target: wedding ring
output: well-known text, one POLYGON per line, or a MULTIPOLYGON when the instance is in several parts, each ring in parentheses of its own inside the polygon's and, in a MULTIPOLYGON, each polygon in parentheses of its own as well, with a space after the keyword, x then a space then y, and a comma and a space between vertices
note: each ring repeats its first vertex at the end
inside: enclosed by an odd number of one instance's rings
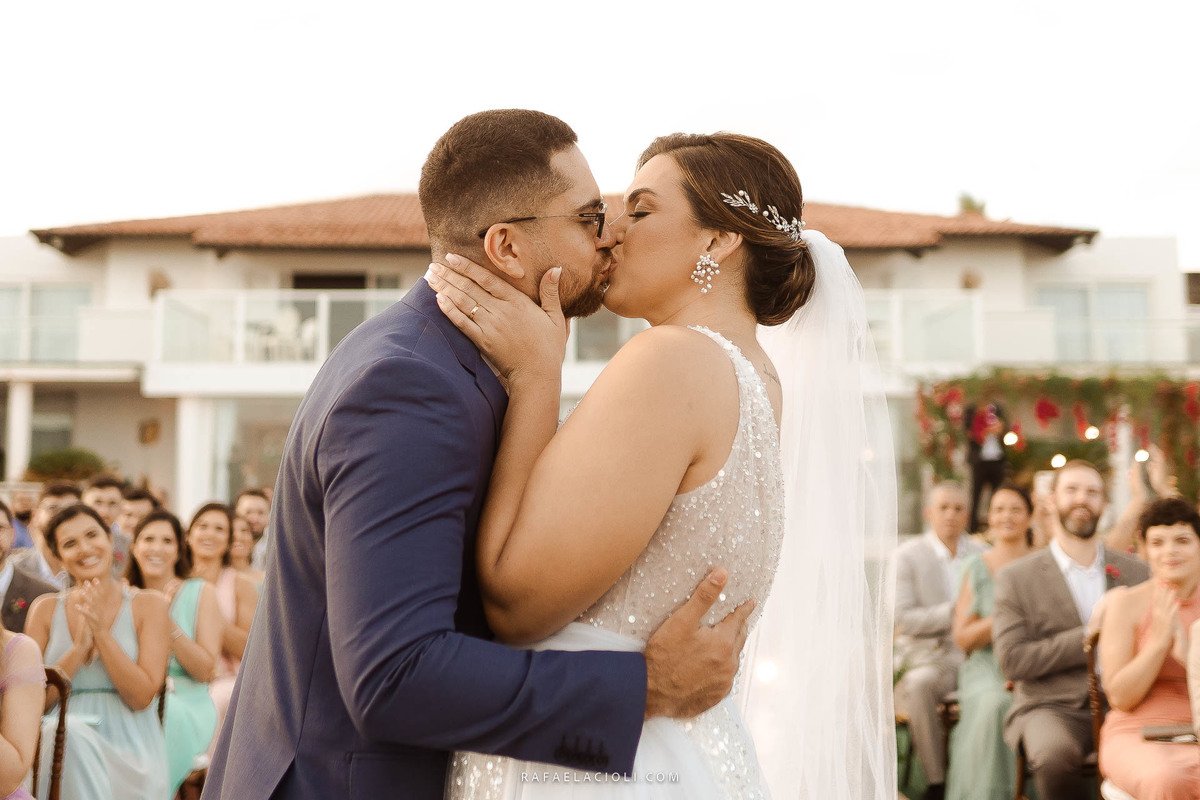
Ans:
POLYGON ((480 306, 476 305, 468 312, 468 316, 473 319, 475 314, 480 308, 480 306))

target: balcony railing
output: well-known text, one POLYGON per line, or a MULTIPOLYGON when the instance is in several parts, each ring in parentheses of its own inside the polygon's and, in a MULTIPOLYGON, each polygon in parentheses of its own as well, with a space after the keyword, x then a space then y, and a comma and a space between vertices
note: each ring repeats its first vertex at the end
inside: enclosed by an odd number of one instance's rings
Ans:
POLYGON ((403 296, 403 292, 374 290, 171 290, 158 293, 156 300, 156 333, 153 360, 169 363, 205 363, 250 364, 279 363, 321 363, 337 343, 357 325, 380 312, 403 296))
MULTIPOLYGON (((156 300, 156 328, 154 360, 162 363, 289 364, 322 362, 334 346, 358 324, 377 314, 402 297, 403 291, 353 290, 268 290, 214 291, 172 290, 159 293, 156 300)), ((574 322, 567 357, 568 362, 602 363, 610 359, 624 342, 645 325, 639 320, 623 320, 602 309, 597 315, 574 322)))
MULTIPOLYGON (((882 364, 894 374, 918 375, 928 372, 964 372, 990 365, 1103 365, 1180 366, 1200 363, 1200 318, 1172 320, 1065 319, 1046 306, 1013 311, 988 310, 979 291, 866 290, 867 315, 882 364)), ((310 367, 321 364, 333 347, 354 327, 402 297, 403 291, 314 290, 167 290, 156 295, 151 347, 142 358, 172 367, 275 364, 310 367)), ((567 371, 579 385, 587 385, 609 357, 645 324, 603 312, 574 322, 567 354, 567 371)), ((112 329, 113 322, 88 317, 103 314, 103 309, 83 309, 83 326, 64 318, 0 331, 0 353, 53 350, 67 359, 72 347, 91 352, 89 329, 112 329)))
POLYGON ((0 362, 37 363, 71 363, 79 360, 79 315, 66 316, 0 317, 0 362))
POLYGON ((918 373, 924 370, 968 370, 988 365, 1062 365, 1179 366, 1200 363, 1200 318, 1158 320, 1134 319, 1062 318, 1050 307, 1034 307, 1013 311, 985 310, 981 295, 976 291, 866 290, 868 318, 882 364, 902 372, 918 373))

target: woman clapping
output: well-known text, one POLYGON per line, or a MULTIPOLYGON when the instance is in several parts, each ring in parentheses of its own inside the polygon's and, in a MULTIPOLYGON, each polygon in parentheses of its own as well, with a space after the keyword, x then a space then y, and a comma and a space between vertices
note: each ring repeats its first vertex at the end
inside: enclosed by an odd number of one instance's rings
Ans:
POLYGON ((170 782, 169 797, 173 797, 182 782, 192 770, 197 757, 206 752, 215 732, 217 713, 208 691, 220 653, 220 643, 223 624, 214 589, 201 578, 187 578, 191 567, 187 560, 182 525, 173 514, 162 510, 152 512, 139 523, 134 531, 127 577, 131 586, 159 591, 169 600, 172 624, 169 668, 170 684, 164 719, 170 782))
MULTIPOLYGON (((164 682, 169 649, 170 623, 167 603, 160 594, 127 587, 112 576, 113 552, 110 529, 93 509, 80 503, 63 508, 51 519, 44 533, 48 546, 74 581, 74 588, 40 598, 32 605, 25 629, 42 649, 46 663, 56 665, 73 683, 68 722, 68 746, 64 762, 62 796, 96 800, 162 800, 168 792, 165 744, 154 701, 164 682)), ((43 724, 41 789, 47 792, 50 754, 58 714, 52 714, 43 724)))
POLYGON ((1137 524, 1137 535, 1151 571, 1151 579, 1137 586, 1110 592, 1101 634, 1101 664, 1106 694, 1112 708, 1102 728, 1099 750, 1101 772, 1116 786, 1143 800, 1192 800, 1200 796, 1200 758, 1192 747, 1143 739, 1143 729, 1148 726, 1188 725, 1192 723, 1184 665, 1187 647, 1185 631, 1200 618, 1200 516, 1192 505, 1179 497, 1150 502, 1137 524))

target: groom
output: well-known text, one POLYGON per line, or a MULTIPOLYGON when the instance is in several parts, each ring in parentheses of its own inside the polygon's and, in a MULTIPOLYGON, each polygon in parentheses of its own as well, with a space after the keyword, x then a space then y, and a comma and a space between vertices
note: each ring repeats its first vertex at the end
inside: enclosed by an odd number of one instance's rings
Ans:
MULTIPOLYGON (((441 799, 449 751, 469 750, 629 776, 645 717, 693 715, 716 704, 731 689, 749 605, 711 629, 699 622, 722 590, 724 572, 717 569, 647 643, 646 652, 520 652, 490 641, 474 567, 475 534, 508 397, 480 353, 438 310, 433 291, 422 281, 402 301, 350 333, 324 364, 297 412, 285 446, 270 523, 275 542, 244 662, 206 782, 204 800, 241 800, 399 797, 441 799)), ((565 313, 589 313, 598 307, 611 239, 598 237, 603 208, 598 187, 568 125, 534 111, 507 110, 475 114, 454 125, 436 144, 422 171, 420 194, 435 258, 453 250, 487 264, 486 249, 507 248, 517 268, 503 277, 533 296, 547 269, 562 266, 559 288, 565 313)))

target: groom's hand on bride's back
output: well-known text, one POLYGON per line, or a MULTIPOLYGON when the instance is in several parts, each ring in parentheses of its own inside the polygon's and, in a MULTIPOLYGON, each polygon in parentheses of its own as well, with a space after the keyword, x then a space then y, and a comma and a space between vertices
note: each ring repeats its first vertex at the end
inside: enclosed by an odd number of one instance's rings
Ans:
POLYGON ((646 717, 661 716, 688 719, 714 706, 730 693, 739 664, 739 658, 746 639, 748 619, 756 603, 749 599, 714 626, 706 625, 703 620, 720 596, 728 577, 725 570, 719 567, 712 570, 697 587, 693 595, 652 634, 646 645, 647 681, 646 717))

